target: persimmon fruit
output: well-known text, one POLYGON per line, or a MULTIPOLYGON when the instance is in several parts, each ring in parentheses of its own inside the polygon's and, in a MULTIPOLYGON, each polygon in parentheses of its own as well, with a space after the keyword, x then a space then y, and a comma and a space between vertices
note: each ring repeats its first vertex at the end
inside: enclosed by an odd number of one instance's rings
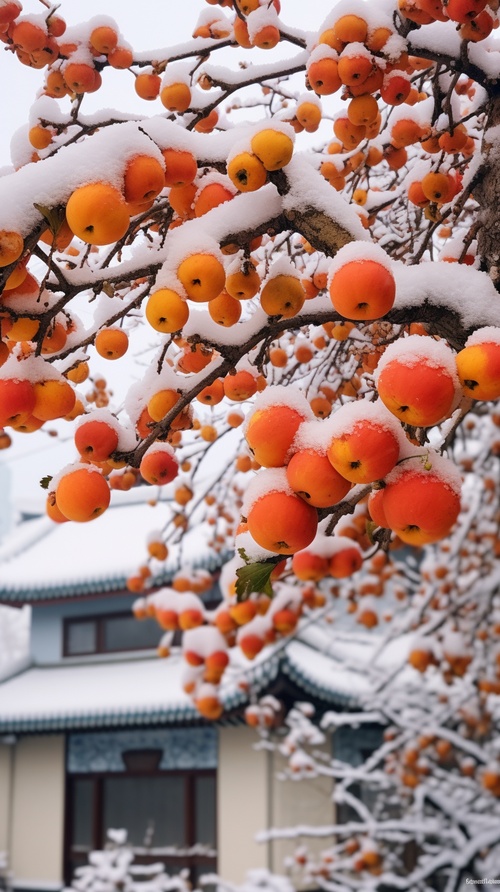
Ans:
POLYGON ((249 510, 247 520, 250 533, 255 540, 261 547, 278 554, 290 555, 308 546, 316 535, 318 520, 317 511, 298 496, 279 491, 270 491, 255 501, 249 510))
POLYGON ((110 360, 116 360, 124 356, 128 349, 129 343, 128 335, 123 329, 119 328, 110 327, 101 329, 97 334, 94 342, 96 350, 101 357, 110 360))
POLYGON ((76 522, 87 522, 97 518, 108 508, 110 501, 110 487, 100 472, 90 468, 77 468, 68 472, 61 477, 55 489, 55 498, 57 507, 66 518, 76 522))
POLYGON ((186 292, 189 299, 195 302, 208 302, 216 298, 224 288, 225 282, 225 272, 224 267, 220 260, 213 254, 200 252, 191 254, 182 260, 177 269, 177 275, 186 292))
POLYGON ((71 231, 79 238, 90 245, 107 245, 117 242, 124 236, 128 229, 130 220, 125 200, 120 191, 110 184, 105 182, 96 182, 78 187, 69 198, 66 208, 66 218, 71 231))

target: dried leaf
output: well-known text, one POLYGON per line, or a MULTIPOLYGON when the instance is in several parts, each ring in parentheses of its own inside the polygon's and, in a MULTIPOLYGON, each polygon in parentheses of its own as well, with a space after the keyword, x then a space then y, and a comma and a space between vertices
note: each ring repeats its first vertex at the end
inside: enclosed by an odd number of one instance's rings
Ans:
POLYGON ((55 207, 51 208, 42 204, 34 203, 34 206, 45 219, 53 235, 57 235, 65 219, 65 209, 61 207, 55 207))

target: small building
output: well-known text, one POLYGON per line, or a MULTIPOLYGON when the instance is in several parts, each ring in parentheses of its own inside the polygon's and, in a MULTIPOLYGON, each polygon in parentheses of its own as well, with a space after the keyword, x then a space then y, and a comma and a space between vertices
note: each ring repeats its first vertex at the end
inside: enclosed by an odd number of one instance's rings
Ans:
MULTIPOLYGON (((243 711, 253 693, 274 693, 287 701, 311 699, 323 710, 355 705, 358 679, 349 677, 332 656, 320 652, 318 632, 263 654, 252 664, 240 656, 221 688, 225 711, 221 720, 213 724, 203 721, 182 689, 183 660, 175 649, 167 660, 158 659, 156 648, 162 632, 154 620, 136 621, 131 611, 135 596, 126 590, 125 580, 144 559, 144 540, 151 527, 162 528, 162 502, 153 510, 142 490, 127 493, 93 524, 54 524, 44 516, 34 516, 17 525, 0 548, 0 603, 18 608, 31 605, 30 651, 0 679, 0 851, 7 852, 16 890, 50 891, 69 883, 76 866, 86 863, 89 850, 102 847, 109 827, 124 827, 138 860, 163 860, 169 873, 188 867, 195 882, 202 873, 217 871, 225 880, 239 884, 249 868, 264 867, 280 872, 284 854, 293 851, 298 841, 257 844, 257 832, 279 825, 332 823, 334 817, 330 780, 316 779, 299 789, 275 779, 282 765, 280 755, 255 746, 256 734, 243 721, 243 711)), ((216 575, 222 559, 213 553, 200 529, 185 536, 181 560, 192 568, 203 568, 216 575)), ((174 550, 165 563, 155 567, 155 585, 169 584, 180 557, 174 550)))

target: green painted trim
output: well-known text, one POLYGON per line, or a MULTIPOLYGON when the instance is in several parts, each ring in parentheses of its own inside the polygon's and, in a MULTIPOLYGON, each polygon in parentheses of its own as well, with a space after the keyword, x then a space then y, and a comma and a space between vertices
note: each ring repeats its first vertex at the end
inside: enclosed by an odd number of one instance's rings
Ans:
POLYGON ((195 707, 187 706, 149 712, 132 712, 103 715, 97 714, 28 718, 9 721, 0 721, 0 733, 11 733, 70 730, 82 729, 142 726, 165 724, 200 723, 200 717, 195 707))
MULTIPOLYGON (((34 589, 10 589, 0 587, 0 604, 21 603, 35 603, 39 601, 57 600, 62 598, 114 592, 126 589, 126 576, 119 576, 92 580, 83 580, 74 584, 64 584, 34 589)), ((191 569, 213 571, 218 569, 234 555, 231 551, 217 556, 210 555, 204 559, 192 562, 191 569)), ((178 569, 169 568, 154 577, 154 586, 167 585, 173 578, 178 569)))
MULTIPOLYGON (((0 733, 31 733, 45 731, 53 731, 101 728, 187 724, 199 724, 204 723, 194 705, 186 704, 150 710, 130 710, 119 713, 94 713, 64 716, 25 717, 10 721, 0 719, 0 733)), ((267 659, 242 671, 249 683, 258 693, 278 678, 280 673, 285 674, 307 694, 332 706, 337 705, 352 707, 360 706, 359 701, 355 696, 336 691, 333 686, 319 684, 311 679, 290 660, 285 648, 278 654, 271 653, 267 659)), ((245 706, 249 700, 249 692, 233 686, 226 694, 222 688, 221 697, 225 713, 229 713, 245 706)), ((223 716, 221 721, 227 720, 227 716, 223 716)))
MULTIPOLYGON (((153 726, 161 724, 200 724, 202 720, 193 704, 180 705, 160 709, 129 711, 118 713, 94 713, 58 716, 27 717, 9 721, 0 719, 0 733, 13 733, 70 730, 90 728, 101 728, 141 726, 153 726)), ((276 678, 280 672, 281 662, 279 658, 271 655, 269 659, 248 671, 248 679, 251 685, 255 686, 260 690, 276 678)), ((249 696, 247 691, 236 688, 225 694, 222 690, 221 697, 226 713, 241 708, 248 702, 249 696)))

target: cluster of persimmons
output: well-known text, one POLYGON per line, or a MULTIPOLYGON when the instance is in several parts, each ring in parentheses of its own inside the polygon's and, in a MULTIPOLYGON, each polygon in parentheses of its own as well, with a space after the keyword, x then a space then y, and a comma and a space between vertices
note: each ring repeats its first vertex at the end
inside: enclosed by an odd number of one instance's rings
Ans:
MULTIPOLYGON (((126 489, 141 482, 165 489, 174 506, 172 532, 179 537, 188 527, 197 487, 189 475, 198 464, 183 451, 186 444, 208 449, 221 433, 243 426, 244 441, 233 467, 236 479, 230 508, 221 496, 207 495, 207 524, 214 526, 214 546, 220 551, 235 539, 239 557, 225 568, 220 608, 208 612, 202 599, 208 581, 181 574, 171 588, 147 594, 154 581, 151 565, 168 557, 165 535, 156 535, 147 548, 147 562, 127 585, 145 596, 137 605, 137 615, 154 615, 166 633, 160 649, 167 654, 175 631, 184 631, 184 654, 190 668, 186 686, 205 715, 217 718, 223 708, 217 690, 234 643, 251 659, 267 644, 293 632, 303 611, 325 603, 317 583, 349 577, 361 568, 370 544, 426 545, 445 538, 460 512, 460 479, 454 466, 429 445, 429 432, 476 402, 500 398, 500 333, 490 325, 479 328, 464 345, 449 343, 423 326, 392 325, 390 318, 398 297, 398 271, 414 233, 399 239, 396 260, 377 242, 380 221, 396 226, 402 205, 412 221, 426 221, 429 242, 445 242, 452 229, 434 228, 473 205, 466 184, 478 139, 477 85, 467 76, 436 80, 433 61, 410 53, 406 35, 437 20, 455 23, 461 42, 481 43, 497 25, 496 4, 473 0, 400 0, 395 18, 354 3, 351 11, 331 12, 313 39, 287 31, 280 19, 280 0, 210 0, 193 31, 192 45, 172 58, 144 64, 106 16, 71 30, 54 9, 43 15, 23 15, 20 0, 0 0, 0 37, 22 64, 46 70, 44 96, 71 100, 73 110, 64 123, 39 118, 28 130, 29 156, 19 173, 65 153, 65 141, 95 144, 105 126, 78 122, 84 94, 97 91, 108 67, 131 72, 139 98, 160 104, 161 123, 107 176, 87 171, 49 206, 33 195, 39 218, 35 226, 0 229, 0 267, 4 279, 0 302, 0 427, 7 446, 10 432, 29 434, 61 418, 74 423, 77 460, 48 482, 47 514, 56 522, 95 520, 109 507, 112 489, 126 489), (221 102, 235 90, 210 63, 210 53, 223 46, 267 50, 288 39, 300 46, 304 95, 280 98, 279 114, 245 127, 224 160, 211 138, 227 128, 219 118, 221 102), (334 115, 333 139, 311 162, 322 190, 320 205, 338 209, 336 190, 347 198, 344 236, 329 254, 293 231, 277 232, 256 209, 271 194, 288 195, 301 132, 315 133, 329 117, 321 105, 337 92, 346 108, 334 115), (126 355, 138 313, 159 348, 156 372, 130 404, 130 423, 109 410, 105 381, 89 372, 93 348, 103 360, 117 361, 126 355), (93 298, 105 287, 123 302, 119 310, 87 333, 69 304, 81 286, 64 273, 75 269, 93 298), (118 269, 123 252, 145 244, 150 248, 146 269, 118 269), (264 585, 251 580, 242 600, 238 579, 246 564, 268 567, 264 585), (246 193, 255 193, 254 224, 240 220, 232 210, 246 193), (109 278, 96 283, 89 270, 101 257, 109 278), (95 389, 85 398, 75 389, 89 379, 95 389), (34 274, 35 260, 48 267, 43 282, 34 274), (351 527, 336 523, 356 505, 351 527), (277 580, 274 599, 264 586, 277 580), (249 485, 240 476, 257 471, 249 485), (421 159, 412 176, 409 160, 421 159), (291 385, 301 381, 307 397, 291 385), (174 121, 183 137, 171 136, 174 121)), ((442 259, 476 263, 472 235, 442 259)), ((391 577, 384 554, 365 560, 380 580, 391 577)), ((368 628, 378 623, 377 612, 365 604, 356 618, 368 628)))

